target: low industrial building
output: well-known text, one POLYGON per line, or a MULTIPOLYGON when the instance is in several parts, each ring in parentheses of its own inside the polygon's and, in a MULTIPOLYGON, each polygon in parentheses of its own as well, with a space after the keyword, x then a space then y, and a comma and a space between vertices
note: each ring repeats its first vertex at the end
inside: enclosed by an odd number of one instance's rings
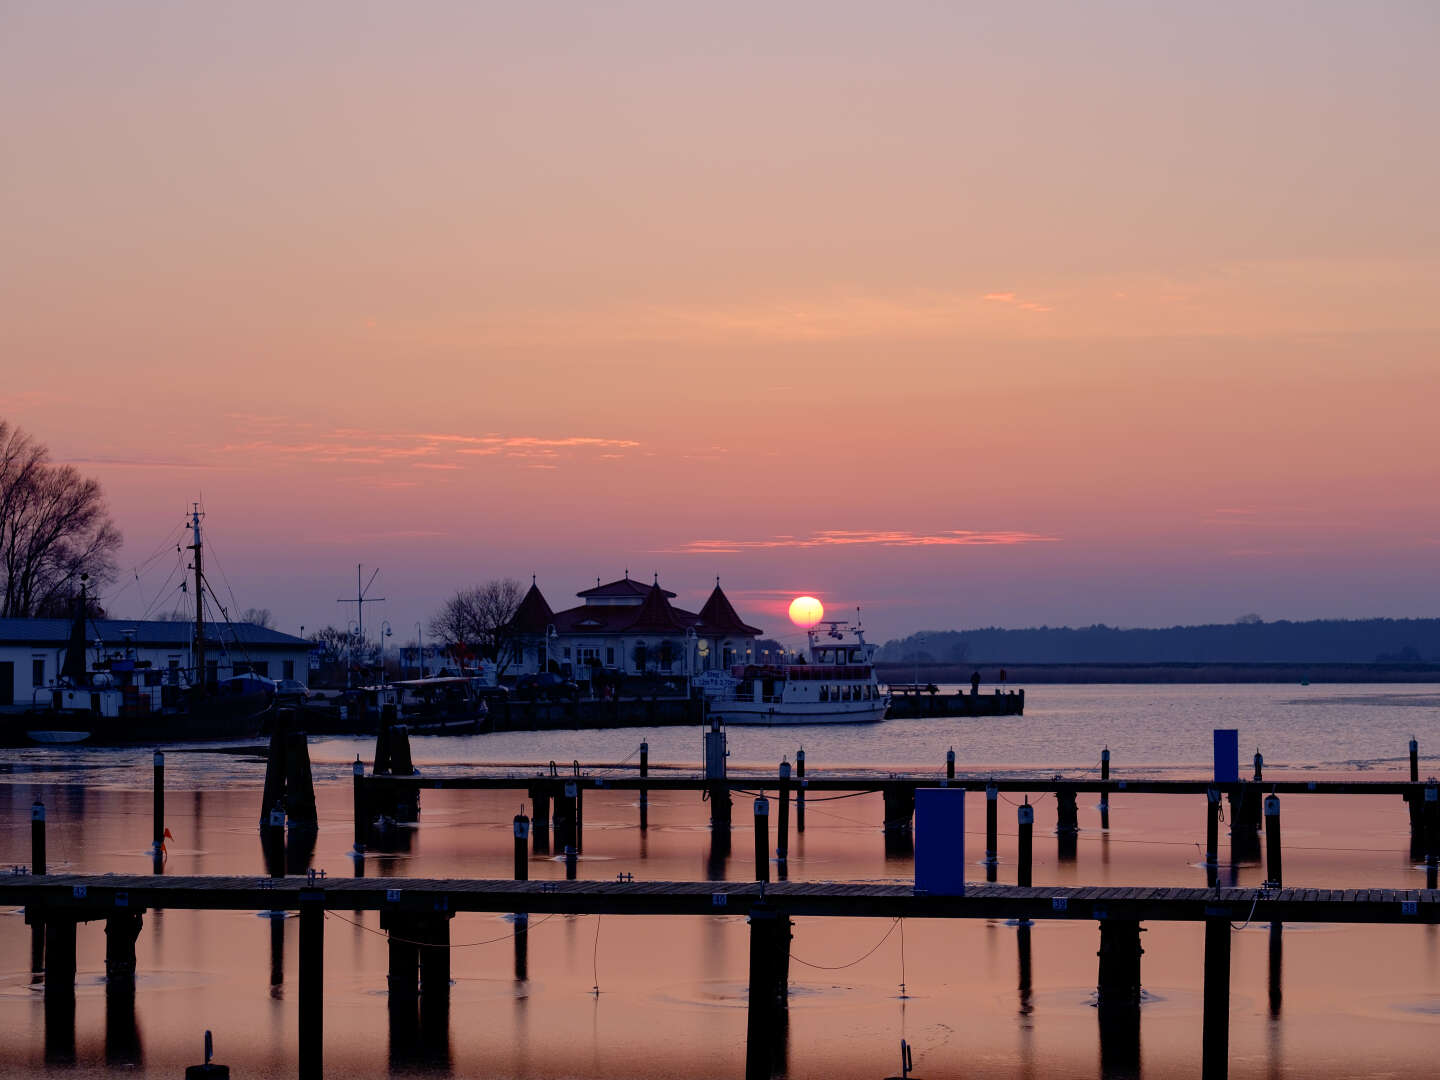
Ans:
MULTIPOLYGON (((86 671, 93 670, 99 662, 123 657, 150 663, 143 677, 143 686, 180 681, 180 672, 193 669, 194 622, 109 619, 91 619, 86 621, 86 671)), ((63 665, 73 623, 67 619, 0 618, 0 708, 29 708, 33 703, 35 690, 55 684, 63 665)), ((311 644, 304 639, 249 623, 209 624, 205 627, 206 666, 209 682, 248 672, 270 677, 307 681, 311 644)))

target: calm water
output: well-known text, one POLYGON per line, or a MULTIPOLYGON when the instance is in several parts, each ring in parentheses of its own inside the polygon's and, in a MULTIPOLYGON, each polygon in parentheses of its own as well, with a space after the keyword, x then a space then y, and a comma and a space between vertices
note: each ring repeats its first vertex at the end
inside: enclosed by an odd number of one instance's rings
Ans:
MULTIPOLYGON (((375 914, 337 913, 326 920, 326 1074, 519 1077, 743 1077, 748 930, 742 918, 535 917, 519 978, 513 925, 503 917, 459 914, 452 925, 454 984, 447 1023, 429 1040, 391 1022, 385 990, 386 945, 375 914)), ((1153 923, 1143 937, 1145 993, 1138 1048, 1101 1039, 1093 998, 1098 933, 1094 923, 1038 924, 1027 939, 1003 923, 797 919, 784 1076, 876 1078, 898 1073, 898 1040, 913 1044, 918 1078, 1133 1075, 1199 1075, 1202 929, 1153 923)), ((1032 693, 1026 718, 897 721, 863 728, 731 729, 731 769, 773 767, 803 744, 808 770, 940 770, 951 746, 964 773, 1083 773, 1109 745, 1114 776, 1201 775, 1209 768, 1212 727, 1239 727, 1243 752, 1264 751, 1267 774, 1405 776, 1408 738, 1421 740, 1423 774, 1440 771, 1440 693, 1372 687, 1040 687, 1032 693)), ((104 924, 81 926, 74 1025, 46 1025, 43 998, 29 973, 29 933, 17 911, 0 914, 0 1074, 177 1076, 199 1060, 202 1030, 214 1029, 218 1056, 239 1077, 295 1076, 297 922, 254 913, 150 912, 144 918, 134 1010, 107 1001, 103 982, 104 924)), ((1233 939, 1232 1077, 1429 1076, 1440 1030, 1440 941, 1434 927, 1287 927, 1276 955, 1267 927, 1241 930, 1233 939)), ((150 752, 134 750, 6 751, 0 776, 0 865, 29 864, 29 805, 38 795, 48 804, 51 870, 148 872, 150 752)), ((350 761, 372 755, 371 740, 329 739, 312 744, 322 826, 308 862, 332 875, 509 877, 517 793, 424 792, 422 822, 391 851, 351 859, 350 761)), ((1052 798, 1037 803, 1035 883, 1203 886, 1204 803, 1188 797, 1116 796, 1108 831, 1085 804, 1076 858, 1058 859, 1052 798)), ((583 878, 746 879, 753 873, 747 800, 737 799, 733 853, 715 847, 698 796, 652 795, 649 831, 639 832, 633 794, 587 794, 583 878)), ((1285 797, 1286 885, 1416 887, 1424 880, 1409 858, 1407 811, 1399 798, 1285 797)), ((264 873, 256 826, 264 764, 250 758, 174 749, 168 755, 167 823, 174 833, 166 873, 264 873)), ((701 756, 698 730, 630 730, 415 739, 416 762, 428 772, 456 764, 518 774, 552 758, 597 769, 629 759, 647 738, 652 763, 693 767, 701 756)), ((791 837, 790 879, 908 880, 914 871, 908 853, 886 851, 878 795, 810 802, 806 834, 791 837)), ((982 880, 983 798, 971 795, 968 861, 982 880)), ((1014 810, 1002 804, 1000 881, 1014 881, 1014 810)), ((1222 881, 1254 886, 1265 874, 1243 860, 1223 867, 1222 881)), ((560 863, 533 859, 531 878, 564 877, 560 863)))

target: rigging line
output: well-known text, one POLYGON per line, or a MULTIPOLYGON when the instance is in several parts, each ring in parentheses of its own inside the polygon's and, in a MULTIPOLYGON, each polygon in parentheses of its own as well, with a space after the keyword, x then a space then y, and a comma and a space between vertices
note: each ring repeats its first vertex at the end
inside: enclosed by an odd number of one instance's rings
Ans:
POLYGON ((791 959, 802 965, 816 970, 835 971, 842 970, 857 965, 866 959, 879 949, 895 930, 902 920, 896 917, 880 940, 860 957, 847 963, 838 965, 826 965, 811 963, 795 955, 792 950, 789 955, 791 959))
POLYGON ((176 562, 165 579, 152 602, 146 606, 142 618, 147 618, 158 606, 174 578, 177 571, 182 570, 184 565, 183 553, 176 551, 176 562))
POLYGON ((512 933, 489 939, 473 942, 446 945, 442 946, 435 943, 408 939, 387 931, 377 930, 343 916, 334 911, 326 911, 326 918, 333 917, 362 930, 398 943, 416 946, 435 948, 440 947, 452 949, 475 947, 511 940, 518 935, 528 933, 532 929, 554 918, 556 913, 548 914, 531 925, 528 920, 524 926, 517 925, 512 933))

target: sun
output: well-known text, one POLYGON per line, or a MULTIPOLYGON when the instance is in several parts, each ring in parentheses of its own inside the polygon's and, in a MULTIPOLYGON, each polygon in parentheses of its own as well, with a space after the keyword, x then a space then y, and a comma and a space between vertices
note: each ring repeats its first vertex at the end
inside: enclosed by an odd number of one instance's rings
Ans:
POLYGON ((790 603, 788 612, 790 620, 797 626, 808 629, 813 627, 821 621, 824 615, 824 608, 820 600, 811 596, 801 596, 796 598, 790 603))

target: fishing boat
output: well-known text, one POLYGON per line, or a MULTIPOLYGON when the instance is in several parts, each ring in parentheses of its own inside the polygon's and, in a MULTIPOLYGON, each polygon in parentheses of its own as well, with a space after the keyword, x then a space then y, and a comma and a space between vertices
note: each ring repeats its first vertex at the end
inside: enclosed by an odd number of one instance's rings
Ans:
POLYGON ((729 673, 709 671, 695 683, 709 703, 709 715, 728 724, 783 725, 878 722, 884 718, 889 699, 879 685, 872 661, 876 647, 864 641, 864 629, 839 620, 817 624, 827 628, 823 634, 815 626, 809 630, 806 661, 775 665, 736 664, 729 673))
POLYGON ((13 744, 27 742, 45 745, 174 742, 258 737, 266 714, 274 707, 274 684, 266 677, 245 673, 221 679, 206 664, 205 591, 201 514, 196 505, 191 516, 196 606, 191 666, 160 669, 139 656, 132 637, 115 643, 95 642, 95 657, 89 664, 88 603, 83 580, 76 604, 64 660, 56 684, 35 689, 31 708, 10 720, 4 740, 13 744))
POLYGON ((408 728, 411 734, 469 734, 481 731, 488 716, 488 705, 476 692, 474 680, 468 677, 446 677, 442 676, 400 681, 391 684, 396 692, 399 718, 408 728))

